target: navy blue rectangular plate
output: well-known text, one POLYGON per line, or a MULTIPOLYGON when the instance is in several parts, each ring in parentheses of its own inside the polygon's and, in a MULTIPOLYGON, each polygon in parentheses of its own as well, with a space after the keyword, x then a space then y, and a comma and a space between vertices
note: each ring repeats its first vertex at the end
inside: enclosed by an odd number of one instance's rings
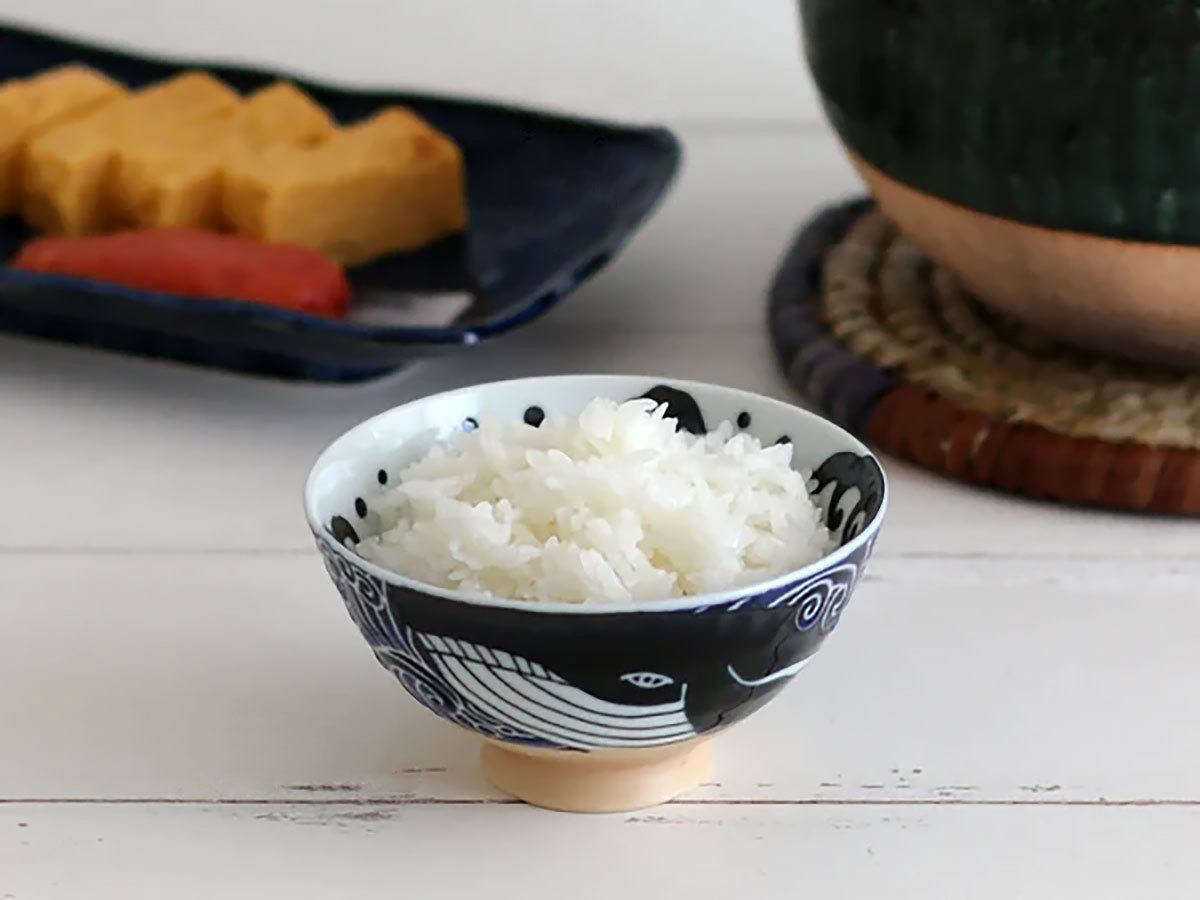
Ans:
MULTIPOLYGON (((678 140, 666 129, 625 127, 483 103, 405 93, 352 91, 292 78, 288 74, 199 62, 169 62, 119 52, 0 24, 0 79, 26 76, 69 61, 87 64, 134 88, 189 68, 204 68, 244 92, 286 76, 310 93, 342 123, 357 120, 388 104, 401 104, 412 109, 457 141, 465 156, 470 222, 467 232, 415 253, 395 255, 348 271, 356 297, 347 320, 333 321, 241 301, 205 300, 146 292, 90 280, 23 272, 0 265, 0 330, 255 374, 303 380, 354 382, 388 373, 423 355, 466 347, 529 323, 607 263, 656 206, 672 182, 681 160, 678 140), (430 327, 387 325, 389 307, 412 296, 465 297, 458 315, 430 327)), ((9 260, 31 234, 16 216, 0 218, 0 259, 9 260)))

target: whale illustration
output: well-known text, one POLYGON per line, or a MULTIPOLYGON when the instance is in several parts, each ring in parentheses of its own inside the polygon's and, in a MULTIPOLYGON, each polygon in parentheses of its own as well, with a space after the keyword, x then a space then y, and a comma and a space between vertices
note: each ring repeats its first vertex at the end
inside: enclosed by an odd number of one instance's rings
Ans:
POLYGON ((568 682, 554 672, 522 657, 478 644, 431 634, 416 632, 415 636, 445 682, 472 704, 500 721, 508 722, 537 737, 562 746, 580 748, 649 746, 683 740, 697 734, 686 713, 687 684, 676 684, 672 677, 654 672, 631 672, 620 676, 621 682, 656 695, 671 687, 671 700, 641 704, 614 703, 594 696, 568 682))

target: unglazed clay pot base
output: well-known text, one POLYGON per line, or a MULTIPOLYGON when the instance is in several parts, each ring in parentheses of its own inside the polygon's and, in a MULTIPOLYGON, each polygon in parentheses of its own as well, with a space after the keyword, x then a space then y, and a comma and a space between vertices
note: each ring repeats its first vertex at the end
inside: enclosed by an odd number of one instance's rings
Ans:
POLYGON ((893 179, 850 151, 850 159, 866 182, 882 210, 932 259, 957 274, 974 295, 989 305, 1065 341, 1159 365, 1200 370, 1200 247, 1130 242, 1038 227, 980 213, 919 192, 893 179))
POLYGON ((855 200, 824 209, 805 225, 779 266, 771 289, 770 328, 776 356, 789 380, 821 411, 890 453, 947 476, 1009 492, 1071 504, 1162 514, 1200 516, 1200 373, 1189 374, 1123 361, 1066 344, 984 309, 947 270, 933 263, 870 202, 855 200))
POLYGON ((533 805, 560 811, 594 813, 623 812, 661 804, 697 786, 708 776, 712 766, 710 739, 697 738, 687 741, 645 749, 598 750, 585 753, 537 749, 488 741, 482 752, 483 769, 489 780, 499 789, 533 805))

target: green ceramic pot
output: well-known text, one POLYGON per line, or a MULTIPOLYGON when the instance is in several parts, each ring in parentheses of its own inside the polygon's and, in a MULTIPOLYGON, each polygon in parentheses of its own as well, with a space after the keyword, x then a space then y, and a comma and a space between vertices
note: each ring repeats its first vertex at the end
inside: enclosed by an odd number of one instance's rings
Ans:
POLYGON ((1200 9, 1185 0, 800 0, 808 59, 832 123, 848 146, 876 168, 912 188, 976 210, 1026 223, 1129 240, 1200 246, 1200 9))
POLYGON ((1180 0, 799 0, 808 59, 829 117, 884 211, 933 259, 952 270, 988 305, 1065 340, 1153 363, 1200 370, 1200 191, 1200 6, 1180 0))

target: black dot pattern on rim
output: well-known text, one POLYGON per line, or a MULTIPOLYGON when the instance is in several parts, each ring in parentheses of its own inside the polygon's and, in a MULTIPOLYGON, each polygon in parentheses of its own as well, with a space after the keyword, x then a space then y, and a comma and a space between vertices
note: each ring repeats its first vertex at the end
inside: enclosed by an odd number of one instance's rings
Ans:
POLYGON ((738 414, 736 421, 739 428, 744 429, 748 428, 751 423, 751 415, 747 412, 743 411, 738 414))
POLYGON ((545 411, 540 407, 535 405, 527 408, 524 413, 523 419, 525 423, 535 428, 540 427, 545 418, 545 411))
POLYGON ((791 437, 784 435, 779 437, 776 443, 777 445, 790 444, 792 443, 791 437))
POLYGON ((386 470, 380 469, 377 474, 377 480, 380 485, 386 485, 388 481, 388 476, 386 470))
POLYGON ((478 427, 478 421, 472 417, 467 417, 462 424, 463 430, 468 432, 476 430, 478 427))
POLYGON ((367 514, 368 510, 366 502, 361 497, 355 498, 355 511, 360 518, 364 518, 367 514))

